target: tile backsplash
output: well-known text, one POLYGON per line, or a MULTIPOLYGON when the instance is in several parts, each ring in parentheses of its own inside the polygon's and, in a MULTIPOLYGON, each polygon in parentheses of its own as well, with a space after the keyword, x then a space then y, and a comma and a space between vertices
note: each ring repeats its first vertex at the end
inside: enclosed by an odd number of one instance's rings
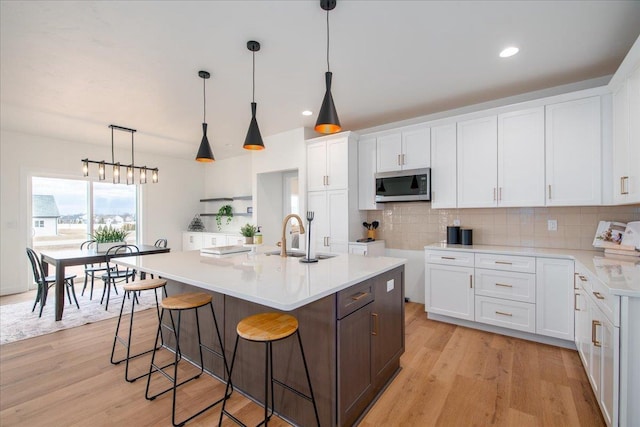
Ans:
MULTIPOLYGON (((430 203, 418 202, 408 203, 387 203, 383 211, 367 211, 367 222, 376 220, 380 222, 376 238, 385 240, 386 248, 414 250, 422 250, 425 245, 446 240, 446 227, 459 219, 461 228, 473 228, 473 244, 479 244, 593 250, 592 243, 599 220, 607 220, 625 222, 640 221, 640 204, 621 206, 495 208, 477 209, 431 209, 430 203), (547 231, 547 220, 557 220, 557 231, 547 231)), ((363 228, 363 238, 367 231, 363 228)))

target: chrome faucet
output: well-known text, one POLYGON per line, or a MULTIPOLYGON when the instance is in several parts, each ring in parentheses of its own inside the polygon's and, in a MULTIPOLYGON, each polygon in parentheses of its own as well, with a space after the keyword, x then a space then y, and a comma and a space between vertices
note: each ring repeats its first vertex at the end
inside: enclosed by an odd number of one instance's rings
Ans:
POLYGON ((298 219, 300 230, 300 235, 305 233, 303 222, 300 216, 296 214, 289 214, 284 218, 282 226, 281 247, 281 252, 280 257, 287 257, 286 238, 286 227, 289 219, 294 218, 298 219))

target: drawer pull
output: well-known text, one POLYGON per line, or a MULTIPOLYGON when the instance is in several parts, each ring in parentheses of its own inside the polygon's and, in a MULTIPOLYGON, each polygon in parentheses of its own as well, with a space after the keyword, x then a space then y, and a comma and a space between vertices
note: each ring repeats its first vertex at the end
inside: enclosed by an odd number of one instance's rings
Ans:
POLYGON ((512 317, 513 315, 510 313, 503 312, 499 311, 495 311, 495 314, 500 315, 512 317))
POLYGON ((378 314, 376 313, 372 313, 371 315, 373 319, 373 327, 372 334, 373 336, 377 336, 378 334, 378 314))
POLYGON ((504 261, 495 261, 495 264, 501 264, 508 265, 512 265, 512 262, 504 261))
POLYGON ((596 330, 597 326, 601 326, 601 322, 597 320, 592 320, 592 342, 595 347, 601 347, 601 343, 596 339, 596 330))
POLYGON ((353 301, 357 301, 363 298, 369 294, 370 293, 364 292, 360 292, 357 294, 355 294, 351 296, 351 298, 353 301))
POLYGON ((497 283, 495 283, 496 286, 505 287, 512 288, 513 286, 509 284, 497 283))
POLYGON ((441 259, 451 260, 455 260, 456 258, 454 257, 442 256, 441 259))
POLYGON ((594 291, 593 294, 597 299, 604 300, 605 298, 601 293, 594 291))

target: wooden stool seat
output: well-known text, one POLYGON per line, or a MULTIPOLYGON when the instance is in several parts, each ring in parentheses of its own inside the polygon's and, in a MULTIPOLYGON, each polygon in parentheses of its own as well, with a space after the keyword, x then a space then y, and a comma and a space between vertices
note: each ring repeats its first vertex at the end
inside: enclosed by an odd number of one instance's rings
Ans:
POLYGON ((161 303, 161 305, 164 309, 173 310, 181 310, 192 309, 200 307, 210 303, 213 297, 209 294, 197 292, 195 293, 186 293, 164 298, 161 303))
POLYGON ((237 334, 241 337, 247 340, 261 342, 274 341, 282 339, 292 335, 298 330, 298 322, 296 318, 287 314, 271 312, 266 312, 250 316, 241 320, 237 326, 237 334))
POLYGON ((167 282, 163 279, 145 279, 136 281, 123 285, 123 289, 126 291, 138 291, 149 290, 159 288, 165 286, 167 282))

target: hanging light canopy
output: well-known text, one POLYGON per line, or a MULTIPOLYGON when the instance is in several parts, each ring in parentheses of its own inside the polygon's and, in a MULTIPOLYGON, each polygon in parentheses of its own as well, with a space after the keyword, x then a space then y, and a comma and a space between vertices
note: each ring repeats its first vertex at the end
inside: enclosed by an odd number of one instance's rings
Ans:
POLYGON ((106 178, 106 166, 112 166, 112 179, 114 184, 119 184, 121 181, 121 166, 126 167, 126 181, 127 185, 134 184, 134 172, 137 168, 140 172, 140 184, 144 184, 147 182, 146 175, 147 171, 152 171, 152 182, 157 183, 159 168, 149 168, 145 166, 136 166, 134 163, 134 134, 137 130, 114 125, 113 124, 108 126, 111 128, 111 151, 112 157, 111 162, 90 160, 88 158, 82 159, 82 170, 85 177, 89 177, 89 163, 98 164, 98 179, 103 182, 106 178), (114 149, 114 130, 131 133, 131 164, 124 164, 120 162, 115 162, 114 149))
POLYGON ((252 101, 251 106, 252 116, 244 143, 243 148, 249 150, 262 150, 265 148, 258 125, 256 117, 256 113, 257 105, 255 101, 255 52, 260 51, 260 43, 256 41, 247 41, 247 49, 253 53, 253 70, 252 101))
POLYGON ((202 127, 203 129, 203 135, 196 157, 196 161, 201 162, 214 162, 215 160, 212 149, 208 140, 207 135, 206 110, 206 80, 210 78, 210 73, 202 70, 197 73, 203 80, 203 90, 204 110, 202 127))
POLYGON ((329 63, 329 11, 334 9, 336 5, 336 0, 320 0, 320 5, 323 10, 327 11, 327 71, 325 75, 326 90, 320 111, 315 126, 315 131, 325 134, 332 134, 340 131, 341 127, 340 123, 331 92, 332 72, 331 74, 329 63))

